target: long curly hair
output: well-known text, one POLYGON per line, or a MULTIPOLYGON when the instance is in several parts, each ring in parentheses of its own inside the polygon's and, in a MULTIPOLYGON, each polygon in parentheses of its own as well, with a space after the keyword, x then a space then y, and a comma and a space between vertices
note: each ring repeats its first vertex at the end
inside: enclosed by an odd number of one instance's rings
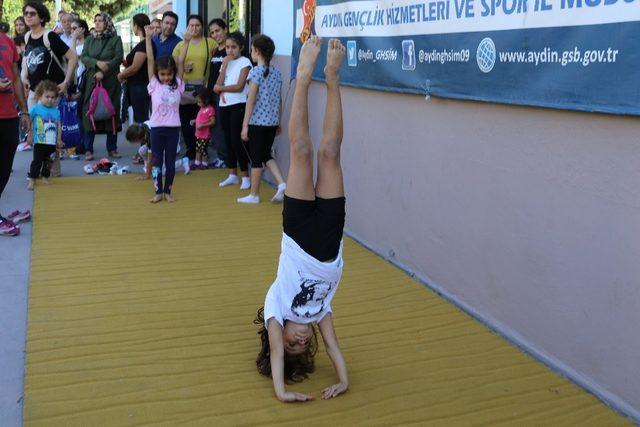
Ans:
MULTIPOLYGON (((290 355, 284 352, 284 378, 286 383, 291 383, 300 382, 307 378, 309 374, 315 371, 314 358, 318 348, 316 328, 312 325, 313 336, 306 351, 299 355, 290 355)), ((255 319, 253 323, 260 326, 258 333, 261 341, 261 348, 256 361, 257 369, 260 374, 271 378, 270 349, 268 331, 265 325, 264 316, 264 307, 261 307, 258 311, 255 319)))

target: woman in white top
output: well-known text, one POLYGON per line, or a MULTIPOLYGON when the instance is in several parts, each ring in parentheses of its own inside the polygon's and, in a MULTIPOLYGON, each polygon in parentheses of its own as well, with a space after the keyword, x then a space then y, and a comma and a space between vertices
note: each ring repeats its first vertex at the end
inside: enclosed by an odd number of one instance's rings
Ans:
POLYGON ((244 36, 239 32, 232 32, 225 40, 227 56, 223 60, 218 79, 214 87, 214 92, 220 94, 220 120, 224 133, 228 151, 226 162, 229 169, 229 176, 219 184, 221 187, 240 184, 240 190, 248 190, 250 186, 250 181, 247 175, 248 167, 248 157, 241 138, 241 134, 248 92, 247 77, 252 66, 250 60, 241 54, 245 44, 244 36), (238 166, 239 164, 242 183, 238 177, 238 166))
POLYGON ((284 402, 313 400, 311 395, 286 391, 285 382, 302 380, 314 370, 314 356, 317 349, 317 340, 313 323, 317 323, 326 349, 338 376, 338 382, 322 391, 322 399, 334 398, 348 389, 348 378, 346 366, 335 334, 332 317, 331 301, 335 293, 342 274, 342 238, 345 215, 345 200, 340 155, 343 124, 339 80, 339 70, 345 56, 345 49, 338 39, 329 40, 325 73, 327 95, 322 138, 318 151, 317 182, 313 183, 313 146, 309 135, 308 116, 308 90, 322 40, 314 35, 306 41, 301 50, 297 70, 296 85, 289 124, 290 152, 291 161, 283 209, 283 234, 277 276, 267 294, 263 309, 259 310, 255 323, 259 323, 262 347, 256 362, 260 373, 272 378, 276 397, 284 402))
MULTIPOLYGON (((78 57, 82 55, 85 40, 85 36, 89 33, 88 25, 86 21, 78 19, 73 21, 71 25, 71 43, 70 47, 74 49, 78 57)), ((76 69, 76 82, 79 83, 86 67, 80 60, 76 69)))

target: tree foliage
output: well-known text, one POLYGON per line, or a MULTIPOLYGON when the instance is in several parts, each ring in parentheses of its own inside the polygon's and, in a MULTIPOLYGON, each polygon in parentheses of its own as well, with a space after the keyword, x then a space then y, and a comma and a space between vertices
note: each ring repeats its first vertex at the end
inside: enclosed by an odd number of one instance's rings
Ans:
MULTIPOLYGON (((90 26, 96 13, 101 12, 106 12, 113 16, 126 11, 132 4, 135 0, 62 0, 62 8, 67 11, 78 13, 82 19, 86 19, 90 26)), ((25 2, 22 0, 0 0, 0 7, 3 13, 1 20, 11 22, 17 17, 22 14, 22 7, 25 2)), ((40 1, 49 9, 52 14, 52 20, 55 20, 55 4, 54 0, 40 1)))

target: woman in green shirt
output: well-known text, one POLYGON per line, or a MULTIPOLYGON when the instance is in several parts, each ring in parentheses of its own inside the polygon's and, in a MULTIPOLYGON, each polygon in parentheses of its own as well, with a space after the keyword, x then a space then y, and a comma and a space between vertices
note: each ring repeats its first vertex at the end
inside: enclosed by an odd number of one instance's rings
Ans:
POLYGON ((86 130, 85 143, 85 160, 93 160, 93 145, 96 134, 107 134, 107 150, 110 157, 117 158, 121 157, 117 150, 117 133, 122 129, 119 115, 121 92, 121 86, 117 77, 120 65, 123 59, 123 48, 121 38, 117 35, 110 15, 106 13, 97 13, 94 18, 95 34, 86 38, 81 59, 86 68, 83 84, 83 125, 86 130), (116 112, 114 120, 110 119, 95 122, 95 129, 94 124, 87 114, 91 95, 98 81, 101 81, 108 94, 116 112))

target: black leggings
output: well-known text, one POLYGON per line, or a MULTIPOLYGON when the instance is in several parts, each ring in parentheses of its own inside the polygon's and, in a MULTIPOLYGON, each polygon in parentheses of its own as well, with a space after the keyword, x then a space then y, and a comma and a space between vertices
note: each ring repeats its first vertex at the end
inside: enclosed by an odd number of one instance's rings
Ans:
POLYGON ((345 220, 345 198, 322 199, 317 197, 312 201, 302 200, 289 197, 285 195, 283 209, 283 231, 291 238, 308 254, 322 262, 334 259, 339 253, 340 243, 342 239, 345 220))
POLYGON ((271 149, 273 145, 276 134, 277 126, 259 126, 249 125, 249 142, 245 144, 248 148, 252 168, 262 168, 266 162, 272 159, 271 154, 271 149))
POLYGON ((241 134, 246 104, 242 103, 220 108, 220 118, 228 150, 226 163, 229 168, 235 168, 239 165, 241 171, 246 172, 248 169, 248 157, 241 139, 241 134))
POLYGON ((191 125, 190 121, 196 118, 199 108, 197 104, 179 105, 179 114, 181 122, 181 127, 182 133, 186 147, 186 151, 185 156, 189 158, 189 160, 195 160, 196 149, 195 126, 191 125))
POLYGON ((152 171, 152 177, 154 182, 155 194, 170 194, 175 176, 175 161, 180 129, 177 127, 153 127, 151 130, 152 171), (166 171, 164 186, 163 183, 163 172, 162 174, 163 164, 166 171))
POLYGON ((19 118, 14 118, 12 119, 0 119, 0 135, 2 135, 0 143, 0 198, 9 180, 14 159, 19 140, 19 118))
POLYGON ((45 178, 49 178, 51 169, 52 160, 51 155, 56 152, 56 145, 40 144, 34 144, 33 153, 33 160, 30 166, 30 170, 28 177, 32 179, 35 179, 41 176, 45 178))

